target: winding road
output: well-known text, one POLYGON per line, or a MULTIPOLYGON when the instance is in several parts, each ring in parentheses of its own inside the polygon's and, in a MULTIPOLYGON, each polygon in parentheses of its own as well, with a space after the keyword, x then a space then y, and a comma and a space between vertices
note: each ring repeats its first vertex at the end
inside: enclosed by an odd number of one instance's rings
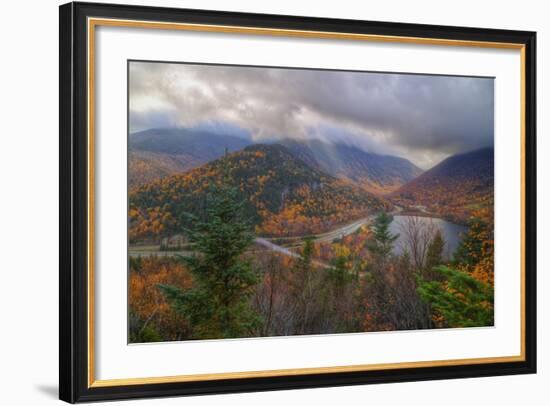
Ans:
MULTIPOLYGON (((300 255, 294 252, 289 249, 275 244, 263 238, 258 237, 255 240, 256 243, 265 247, 272 251, 288 256, 296 258, 300 258, 300 255)), ((330 266, 322 262, 317 260, 313 260, 312 262, 317 265, 324 268, 329 268, 330 266)))
POLYGON ((359 229, 364 225, 368 224, 376 217, 373 215, 367 217, 359 219, 354 222, 340 227, 334 230, 325 233, 319 234, 315 236, 315 242, 331 242, 336 239, 342 238, 355 232, 359 229))
MULTIPOLYGON (((315 242, 331 242, 336 239, 342 238, 355 232, 361 227, 371 223, 376 216, 377 215, 370 215, 325 233, 313 235, 315 242)), ((286 247, 275 244, 267 238, 257 237, 255 239, 255 243, 275 252, 288 256, 296 258, 300 257, 299 254, 286 247)), ((141 255, 160 255, 164 256, 181 255, 189 255, 190 252, 180 251, 137 250, 130 247, 129 250, 129 255, 133 257, 141 255)), ((400 207, 395 205, 395 209, 389 214, 394 215, 404 210, 400 207)), ((327 268, 330 266, 319 261, 314 261, 315 264, 322 267, 327 268)), ((294 239, 299 241, 299 245, 303 245, 303 240, 301 240, 299 236, 294 239)))

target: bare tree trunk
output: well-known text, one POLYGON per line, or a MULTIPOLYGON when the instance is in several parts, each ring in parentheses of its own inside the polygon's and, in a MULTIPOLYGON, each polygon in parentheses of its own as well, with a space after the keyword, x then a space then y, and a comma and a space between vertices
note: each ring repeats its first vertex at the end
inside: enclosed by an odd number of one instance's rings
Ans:
POLYGON ((403 237, 405 248, 409 253, 416 269, 421 272, 424 267, 428 250, 429 247, 438 229, 431 219, 425 220, 424 218, 415 216, 409 216, 404 222, 400 224, 400 230, 403 237))

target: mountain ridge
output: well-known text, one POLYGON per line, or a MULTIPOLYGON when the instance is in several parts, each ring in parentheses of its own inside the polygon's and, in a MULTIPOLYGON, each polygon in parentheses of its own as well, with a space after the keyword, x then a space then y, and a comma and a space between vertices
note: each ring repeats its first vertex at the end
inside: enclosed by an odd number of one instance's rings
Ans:
MULTIPOLYGON (((221 157, 226 151, 233 152, 251 145, 261 144, 236 136, 182 128, 163 128, 147 130, 131 134, 129 142, 129 163, 130 167, 129 180, 130 186, 134 187, 172 174, 184 172, 221 157)), ((306 140, 300 141, 288 138, 269 141, 264 144, 279 144, 284 146, 296 157, 311 166, 335 177, 353 182, 370 192, 383 195, 392 192, 420 174, 422 170, 406 159, 390 155, 385 155, 368 152, 360 148, 343 143, 330 143, 318 140, 306 140)))
POLYGON ((154 128, 130 134, 129 139, 129 184, 131 188, 177 173, 184 172, 216 159, 223 155, 226 151, 231 152, 241 149, 251 144, 247 139, 230 135, 222 135, 206 131, 181 128, 154 128))
POLYGON ((333 177, 308 165, 293 155, 286 147, 275 144, 254 144, 182 174, 172 175, 137 188, 130 195, 130 239, 154 238, 176 232, 184 226, 179 220, 184 212, 199 215, 203 212, 206 199, 212 184, 225 184, 238 189, 245 202, 245 211, 255 227, 258 234, 266 236, 292 236, 313 234, 330 230, 335 224, 342 224, 389 208, 389 203, 349 182, 333 177))
POLYGON ((494 150, 490 146, 472 151, 456 154, 447 158, 400 188, 389 196, 394 203, 407 207, 419 206, 435 214, 463 223, 478 210, 491 209, 493 204, 494 182, 494 150))

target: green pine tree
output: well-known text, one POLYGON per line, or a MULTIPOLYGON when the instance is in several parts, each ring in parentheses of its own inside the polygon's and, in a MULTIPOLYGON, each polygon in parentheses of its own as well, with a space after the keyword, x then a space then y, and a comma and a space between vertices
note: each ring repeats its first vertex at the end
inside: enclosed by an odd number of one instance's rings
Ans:
POLYGON ((474 217, 470 219, 468 231, 462 235, 461 241, 453 256, 453 263, 469 266, 477 264, 482 256, 482 250, 484 239, 489 232, 487 223, 485 223, 482 219, 474 217))
POLYGON ((393 217, 382 211, 375 219, 371 229, 374 234, 374 240, 369 243, 368 247, 371 252, 383 263, 387 260, 393 249, 395 241, 399 238, 399 234, 392 234, 388 228, 393 220, 393 217))
POLYGON ((418 289, 418 294, 425 303, 429 304, 437 316, 443 317, 445 325, 449 327, 469 327, 490 326, 494 323, 493 314, 493 290, 490 286, 475 279, 465 272, 461 272, 445 266, 439 266, 434 269, 443 276, 444 281, 429 281, 421 280, 418 289))
POLYGON ((320 289, 317 271, 313 263, 314 245, 314 240, 310 237, 304 238, 304 244, 300 255, 296 260, 291 272, 289 283, 289 294, 291 299, 290 303, 293 308, 294 318, 294 334, 309 334, 313 332, 315 321, 315 311, 317 303, 320 297, 320 289))
POLYGON ((301 275, 305 277, 312 272, 312 259, 314 246, 313 244, 314 240, 310 237, 306 237, 304 240, 304 245, 300 256, 297 260, 295 265, 293 269, 294 272, 301 275))
POLYGON ((443 253, 445 245, 445 241, 442 234, 440 229, 437 229, 435 235, 429 245, 426 256, 426 263, 425 267, 427 275, 432 277, 436 275, 434 275, 433 268, 442 264, 443 262, 443 253))
POLYGON ((197 253, 190 257, 180 257, 181 261, 188 267, 193 276, 193 288, 183 291, 175 287, 163 285, 159 286, 174 309, 186 317, 193 329, 193 338, 223 338, 253 336, 260 323, 259 317, 250 307, 250 299, 259 280, 258 274, 249 261, 242 259, 242 255, 253 242, 250 223, 243 217, 244 202, 239 199, 237 190, 225 184, 221 186, 212 186, 207 199, 205 220, 189 215, 191 227, 186 232, 197 253))
POLYGON ((331 284, 334 288, 336 293, 339 294, 348 283, 352 281, 353 277, 352 273, 348 270, 347 265, 349 258, 343 255, 337 255, 332 261, 331 266, 328 270, 328 278, 331 284))

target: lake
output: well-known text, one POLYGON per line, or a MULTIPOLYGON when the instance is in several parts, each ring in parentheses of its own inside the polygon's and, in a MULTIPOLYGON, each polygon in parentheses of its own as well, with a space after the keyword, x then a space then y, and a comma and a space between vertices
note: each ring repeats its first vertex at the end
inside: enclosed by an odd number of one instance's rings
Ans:
MULTIPOLYGON (((440 229, 446 243, 444 251, 444 256, 450 258, 452 254, 457 248, 461 237, 461 233, 467 232, 467 227, 450 222, 439 218, 423 217, 415 217, 419 222, 419 227, 429 227, 430 224, 440 229)), ((400 255, 404 250, 405 239, 403 235, 403 228, 412 216, 400 215, 395 215, 391 224, 390 225, 390 231, 394 234, 400 234, 399 238, 395 241, 394 253, 400 255)))

